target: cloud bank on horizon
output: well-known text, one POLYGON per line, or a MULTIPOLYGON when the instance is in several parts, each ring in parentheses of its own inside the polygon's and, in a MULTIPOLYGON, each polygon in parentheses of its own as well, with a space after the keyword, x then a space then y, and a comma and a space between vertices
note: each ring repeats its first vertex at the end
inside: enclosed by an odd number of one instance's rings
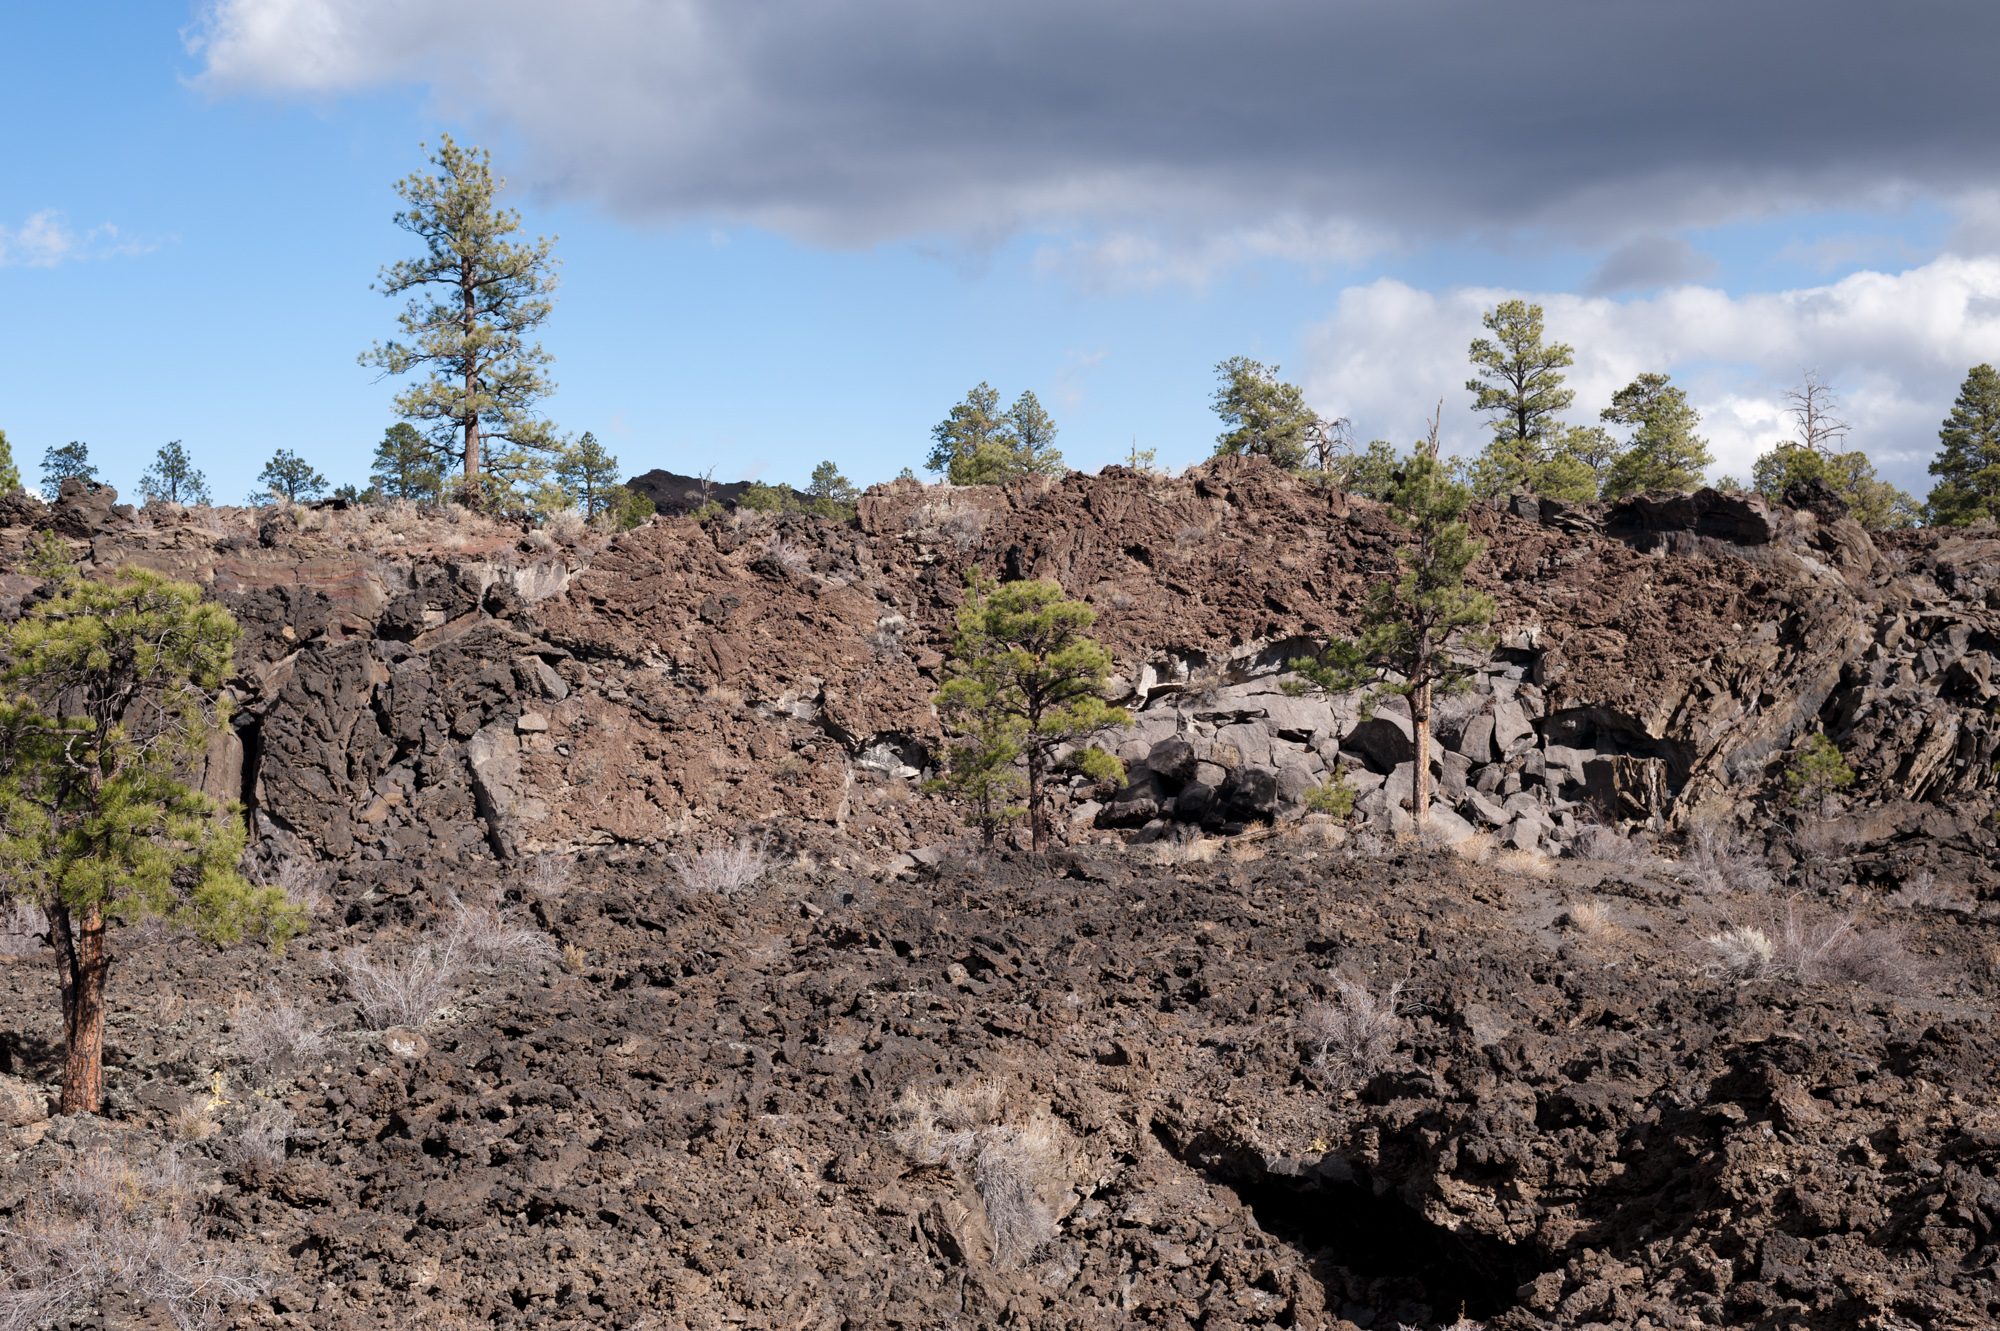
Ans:
POLYGON ((1024 0, 974 7, 915 0, 570 0, 209 0, 189 36, 212 92, 318 98, 386 86, 423 86, 446 114, 494 127, 521 147, 513 175, 639 223, 744 223, 835 248, 943 237, 975 248, 1025 233, 1046 237, 1036 269, 1098 286, 1210 282, 1234 265, 1270 260, 1336 270, 1429 245, 1485 246, 1498 255, 1527 237, 1600 255, 1580 293, 1461 288, 1431 294, 1386 278, 1340 290, 1298 367, 1314 402, 1388 438, 1410 437, 1440 393, 1456 408, 1480 309, 1507 293, 1544 302, 1552 335, 1579 348, 1577 419, 1587 419, 1632 372, 1663 368, 1688 381, 1705 412, 1721 470, 1736 472, 1783 430, 1779 393, 1810 366, 1841 387, 1858 442, 1904 484, 1919 484, 1938 422, 1967 366, 1996 356, 2000 210, 1989 54, 2000 41, 2000 6, 1960 0, 1912 8, 1849 0, 1684 0, 1680 3, 1280 0, 1221 6, 1205 0, 1024 0), (1705 287, 1718 270, 1685 230, 1812 211, 1891 208, 1932 201, 1960 221, 1944 250, 1903 271, 1852 273, 1820 287, 1735 294, 1705 287))

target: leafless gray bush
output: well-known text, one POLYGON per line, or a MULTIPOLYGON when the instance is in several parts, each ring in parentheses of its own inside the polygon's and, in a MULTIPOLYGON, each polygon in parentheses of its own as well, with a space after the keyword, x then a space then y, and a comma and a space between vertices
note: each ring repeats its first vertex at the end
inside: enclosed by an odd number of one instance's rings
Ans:
POLYGON ((906 528, 911 536, 921 544, 928 545, 949 543, 963 552, 976 544, 986 525, 986 515, 982 510, 955 502, 948 492, 935 498, 929 499, 910 511, 906 518, 906 528))
POLYGON ((589 524, 579 509, 565 507, 550 514, 544 520, 541 529, 556 541, 564 545, 573 545, 580 540, 587 531, 589 524))
POLYGON ((947 1166, 971 1180, 985 1210, 1000 1262, 1018 1265, 1058 1232, 1060 1201, 1072 1187, 1075 1144, 1068 1130, 1043 1110, 1018 1118, 1008 1114, 1004 1089, 993 1081, 921 1092, 906 1091, 896 1104, 898 1122, 890 1137, 899 1150, 917 1163, 947 1166))
POLYGON ((1921 983, 1920 969, 1893 931, 1863 926, 1856 915, 1819 911, 1794 896, 1765 925, 1730 924, 1707 939, 1719 971, 1738 979, 1779 978, 1806 984, 1832 983, 1871 988, 1894 993, 1913 992, 1921 983))
POLYGON ((160 1310, 184 1331, 209 1325, 223 1306, 259 1297, 266 1287, 243 1244, 212 1245, 201 1234, 194 1187, 183 1160, 172 1148, 138 1164, 106 1148, 77 1153, 57 1176, 35 1192, 0 1233, 0 1331, 38 1331, 89 1318, 107 1291, 122 1288, 160 1310))
POLYGON ((1693 887, 1702 892, 1752 891, 1763 892, 1775 890, 1775 877, 1763 856, 1751 848, 1740 835, 1717 823, 1706 823, 1693 828, 1688 834, 1680 862, 1679 877, 1693 887))
POLYGON ((223 1149, 225 1159, 240 1170, 260 1174, 273 1174, 283 1169, 292 1132, 296 1125, 293 1115, 281 1105, 265 1103, 241 1121, 233 1135, 228 1138, 223 1149))
POLYGON ((1625 829, 1593 823, 1582 828, 1568 850, 1569 857, 1630 869, 1641 870, 1655 867, 1660 863, 1650 844, 1642 837, 1625 829))
POLYGON ((1889 904, 1900 909, 1934 910, 1968 914, 1977 907, 1977 898, 1970 886, 1962 882, 1941 884, 1932 870, 1925 869, 1913 874, 1886 898, 1889 904))
POLYGON ((538 928, 522 923, 495 904, 471 904, 454 897, 451 902, 452 917, 448 927, 455 937, 467 965, 498 970, 531 968, 536 965, 553 963, 557 958, 557 951, 550 937, 538 928))
POLYGON ((1312 1004, 1301 1013, 1297 1039, 1315 1067, 1346 1081, 1364 1081, 1387 1060, 1401 1037, 1404 1021, 1401 1009, 1402 981, 1395 982, 1379 995, 1364 985, 1343 977, 1334 979, 1334 993, 1329 1000, 1312 1004))
POLYGON ((232 1012, 231 1044, 238 1057, 268 1080, 276 1080, 324 1056, 329 1044, 324 1027, 301 1006, 275 990, 267 989, 258 1000, 239 1000, 232 1012))
POLYGON ((808 579, 812 573, 810 557, 780 535, 772 538, 767 542, 764 552, 766 557, 793 578, 808 579))
POLYGON ((381 943, 375 952, 357 946, 342 952, 339 967, 369 1029, 382 1030, 397 1026, 420 1030, 436 1021, 453 1003, 469 970, 510 971, 555 964, 560 959, 552 940, 540 930, 521 923, 495 904, 470 904, 453 897, 446 920, 427 929, 406 947, 384 956, 381 943))
POLYGON ((689 855, 672 857, 669 862, 676 874, 682 891, 692 895, 716 895, 728 897, 747 891, 775 867, 775 863, 761 842, 746 838, 723 845, 712 846, 696 851, 689 855))
POLYGON ((524 870, 523 879, 529 891, 537 897, 549 898, 561 896, 572 885, 576 870, 575 862, 568 857, 552 853, 546 853, 536 857, 524 870))
POLYGON ((421 1029, 436 1021, 454 1001, 467 964, 464 942, 452 928, 429 931, 391 957, 379 958, 360 946, 343 951, 339 967, 369 1029, 381 1030, 397 1027, 421 1029))

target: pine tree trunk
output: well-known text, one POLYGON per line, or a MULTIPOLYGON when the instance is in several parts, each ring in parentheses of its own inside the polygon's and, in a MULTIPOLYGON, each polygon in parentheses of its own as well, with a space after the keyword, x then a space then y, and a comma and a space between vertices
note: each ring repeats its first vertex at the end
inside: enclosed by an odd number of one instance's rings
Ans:
POLYGON ((92 905, 75 918, 65 906, 52 910, 50 917, 56 948, 64 1021, 65 1051, 60 1107, 61 1114, 99 1113, 101 1105, 103 1081, 104 994, 108 970, 104 919, 101 909, 92 905))
POLYGON ((1426 816, 1430 799, 1430 775, 1428 769, 1430 741, 1431 687, 1427 681, 1411 693, 1415 761, 1413 774, 1412 815, 1416 832, 1421 836, 1427 820, 1426 816))
POLYGON ((460 408, 466 412, 463 451, 464 474, 468 495, 475 495, 481 468, 479 416, 475 400, 477 381, 476 369, 477 359, 469 345, 477 326, 477 308, 474 272, 468 260, 461 274, 463 309, 461 319, 461 334, 466 344, 461 353, 466 357, 464 376, 464 400, 460 408))
POLYGON ((1043 755, 1030 743, 1027 755, 1028 791, 1032 850, 1038 854, 1046 848, 1046 823, 1042 797, 1043 779, 1043 755))

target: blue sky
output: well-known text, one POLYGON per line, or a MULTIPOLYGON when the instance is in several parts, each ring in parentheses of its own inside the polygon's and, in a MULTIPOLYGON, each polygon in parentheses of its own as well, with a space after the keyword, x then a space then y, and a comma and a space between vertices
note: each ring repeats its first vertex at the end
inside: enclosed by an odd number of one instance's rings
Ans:
MULTIPOLYGON (((220 0, 220 4, 0 5, 0 250, 0 422, 30 480, 47 446, 84 439, 107 480, 129 493, 155 447, 182 439, 222 500, 240 500, 274 448, 293 448, 336 481, 362 481, 395 392, 354 357, 393 329, 394 304, 369 288, 378 267, 407 252, 391 187, 441 130, 490 148, 530 231, 557 234, 563 285, 544 336, 560 387, 546 411, 563 430, 595 430, 625 465, 799 482, 824 457, 865 483, 922 463, 929 428, 976 381, 1037 392, 1056 417, 1071 465, 1095 469, 1137 444, 1183 466, 1212 447, 1213 364, 1238 352, 1280 363, 1323 412, 1353 416, 1359 434, 1408 441, 1441 396, 1451 445, 1478 447, 1462 384, 1480 310, 1510 292, 1547 303, 1551 334, 1576 345, 1579 422, 1640 369, 1666 369, 1689 386, 1727 471, 1784 432, 1781 391, 1811 368, 1840 390, 1854 436, 1891 476, 1921 494, 1936 427, 1966 366, 1991 357, 2000 293, 1988 149, 1943 135, 1917 81, 1924 41, 1990 51, 1976 33, 1916 32, 1906 63, 1880 32, 1821 54, 1913 81, 1871 119, 1785 120, 1803 94, 1778 75, 1731 73, 1700 40, 1656 62, 1711 81, 1608 79, 1525 108, 1533 151, 1490 170, 1481 103, 1401 111, 1396 53, 1423 48, 1427 62, 1487 59, 1489 39, 1412 47, 1382 6, 1269 0, 1244 33, 1207 31, 1207 6, 1105 4, 1088 23, 1038 0, 958 22, 908 0, 854 0, 735 30, 741 6, 589 0, 554 9, 517 0, 220 0), (1339 90, 1301 92, 1255 65, 1295 46, 1355 63, 1339 90), (486 26, 469 48, 450 37, 471 13, 486 26), (1714 91, 1734 76, 1747 102, 1714 91), (1357 86, 1379 64, 1384 88, 1357 86)), ((1681 8, 1695 29, 1730 12, 1705 0, 1681 8)))

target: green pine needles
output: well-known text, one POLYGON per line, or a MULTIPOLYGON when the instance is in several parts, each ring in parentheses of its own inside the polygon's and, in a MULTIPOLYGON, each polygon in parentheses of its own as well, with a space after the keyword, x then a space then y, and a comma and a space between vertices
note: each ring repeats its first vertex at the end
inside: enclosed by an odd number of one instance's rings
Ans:
POLYGON ((242 823, 189 779, 228 713, 219 688, 232 669, 238 629, 226 609, 202 599, 198 588, 144 569, 125 569, 102 581, 88 580, 50 555, 45 561, 55 590, 0 631, 4 692, 0 697, 0 894, 41 910, 58 955, 65 1037, 62 1112, 96 1112, 101 1101, 107 925, 162 917, 224 943, 256 935, 280 945, 302 927, 302 913, 276 888, 250 886, 236 870, 245 843, 242 823))
POLYGON ((460 459, 465 498, 475 505, 492 507, 503 499, 495 490, 540 482, 545 458, 560 444, 535 407, 554 388, 546 371, 553 358, 528 336, 550 315, 556 280, 552 240, 519 241, 520 215, 495 202, 505 180, 495 181, 486 151, 459 146, 447 134, 431 158, 436 174, 414 173, 395 186, 406 207, 395 215, 396 223, 423 243, 421 255, 383 267, 377 285, 386 295, 410 297, 399 323, 403 338, 377 344, 361 355, 360 362, 392 377, 423 375, 396 398, 397 413, 427 429, 436 445, 460 459))
POLYGON ((1088 635, 1095 613, 1088 605, 1066 599, 1059 585, 1050 581, 1022 581, 994 587, 975 577, 959 615, 946 682, 934 700, 950 738, 935 785, 964 799, 989 846, 1001 828, 1026 814, 1035 851, 1044 850, 1049 835, 1046 787, 1060 760, 1094 780, 1123 781, 1123 767, 1113 755, 1082 743, 1102 731, 1130 723, 1127 713, 1104 702, 1101 693, 1113 667, 1109 654, 1088 635))
POLYGON ((1362 613, 1362 631, 1354 640, 1331 639, 1316 654, 1289 662, 1310 686, 1336 693, 1362 688, 1407 697, 1411 711, 1416 751, 1413 778, 1413 818, 1421 830, 1429 800, 1429 727, 1433 699, 1464 689, 1475 672, 1474 660, 1491 649, 1485 630, 1496 610, 1492 598, 1467 586, 1467 573, 1484 548, 1471 538, 1464 516, 1472 499, 1469 490, 1451 481, 1437 456, 1437 426, 1433 423, 1429 442, 1402 463, 1386 499, 1408 536, 1398 555, 1400 574, 1374 584, 1362 613))

